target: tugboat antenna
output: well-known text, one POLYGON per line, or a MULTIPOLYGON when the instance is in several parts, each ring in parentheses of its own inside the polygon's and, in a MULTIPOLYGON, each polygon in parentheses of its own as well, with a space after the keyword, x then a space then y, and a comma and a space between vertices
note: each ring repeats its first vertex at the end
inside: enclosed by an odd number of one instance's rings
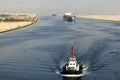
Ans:
POLYGON ((71 55, 71 59, 72 58, 76 57, 74 55, 74 46, 72 46, 71 51, 72 51, 71 55))

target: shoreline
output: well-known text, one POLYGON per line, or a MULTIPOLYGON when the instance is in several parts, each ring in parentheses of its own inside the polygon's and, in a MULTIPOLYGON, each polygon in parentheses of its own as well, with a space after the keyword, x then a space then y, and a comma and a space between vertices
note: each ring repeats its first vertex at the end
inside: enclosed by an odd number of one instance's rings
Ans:
MULTIPOLYGON (((18 25, 16 26, 9 26, 2 28, 0 28, 0 33, 2 33, 14 30, 26 27, 35 23, 31 22, 11 22, 13 23, 9 22, 11 23, 7 22, 3 22, 5 23, 2 23, 2 25, 6 24, 13 25, 18 25), (23 24, 24 23, 26 24, 23 24), (20 24, 21 24, 21 25, 20 26, 20 24)), ((1 22, 0 24, 1 26, 1 22)))
POLYGON ((104 20, 111 21, 120 22, 120 15, 77 15, 77 17, 84 18, 93 19, 104 20))
POLYGON ((38 16, 37 14, 28 14, 29 15, 25 14, 28 16, 34 19, 27 21, 15 21, 9 22, 11 21, 6 22, 2 21, 1 23, 0 21, 0 33, 2 33, 14 30, 26 27, 33 24, 37 22, 39 17, 38 16), (34 15, 34 17, 32 16, 34 15))

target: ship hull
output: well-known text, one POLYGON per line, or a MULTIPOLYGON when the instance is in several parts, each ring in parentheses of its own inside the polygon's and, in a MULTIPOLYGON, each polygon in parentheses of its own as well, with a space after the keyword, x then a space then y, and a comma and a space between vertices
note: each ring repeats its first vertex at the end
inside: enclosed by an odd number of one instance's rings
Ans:
POLYGON ((82 71, 62 71, 61 74, 61 76, 68 77, 79 77, 83 75, 82 71))
POLYGON ((66 77, 78 77, 83 76, 82 72, 81 74, 61 74, 61 76, 66 77))
POLYGON ((81 74, 82 72, 82 70, 77 71, 71 70, 64 70, 66 71, 62 71, 61 74, 81 74))
POLYGON ((78 77, 82 76, 83 71, 82 73, 82 71, 83 67, 82 64, 79 68, 79 71, 75 70, 66 70, 64 65, 63 70, 61 73, 62 76, 69 77, 78 77))
POLYGON ((72 22, 74 20, 72 16, 70 16, 64 15, 63 18, 64 21, 72 22))

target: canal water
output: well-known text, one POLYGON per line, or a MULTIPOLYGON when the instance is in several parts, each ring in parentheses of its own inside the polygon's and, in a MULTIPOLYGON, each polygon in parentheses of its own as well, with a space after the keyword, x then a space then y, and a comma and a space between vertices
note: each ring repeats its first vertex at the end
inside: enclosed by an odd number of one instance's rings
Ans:
POLYGON ((120 23, 118 22, 107 21, 101 20, 96 20, 90 19, 78 18, 73 22, 64 22, 62 18, 63 17, 43 16, 38 21, 38 22, 30 26, 20 29, 0 34, 0 80, 120 80, 120 23), (84 76, 82 76, 78 78, 69 78, 63 77, 59 74, 62 67, 68 60, 70 56, 71 50, 71 45, 75 45, 75 55, 78 61, 82 63, 84 66, 85 72, 84 76))

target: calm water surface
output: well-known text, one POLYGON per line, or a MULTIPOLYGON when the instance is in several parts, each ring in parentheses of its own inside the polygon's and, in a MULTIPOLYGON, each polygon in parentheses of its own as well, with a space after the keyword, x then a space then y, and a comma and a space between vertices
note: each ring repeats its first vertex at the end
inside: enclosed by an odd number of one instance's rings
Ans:
POLYGON ((84 19, 81 18, 76 20, 76 21, 71 23, 65 22, 63 21, 62 17, 56 17, 46 16, 44 17, 40 17, 39 21, 37 23, 25 28, 5 33, 1 33, 0 36, 0 80, 120 80, 120 23, 118 22, 104 21, 100 20, 84 19), (86 69, 86 75, 83 76, 79 78, 69 78, 61 77, 59 73, 61 69, 61 68, 69 58, 70 53, 70 49, 72 44, 76 45, 75 46, 75 55, 78 61, 84 64, 84 65, 86 69))

